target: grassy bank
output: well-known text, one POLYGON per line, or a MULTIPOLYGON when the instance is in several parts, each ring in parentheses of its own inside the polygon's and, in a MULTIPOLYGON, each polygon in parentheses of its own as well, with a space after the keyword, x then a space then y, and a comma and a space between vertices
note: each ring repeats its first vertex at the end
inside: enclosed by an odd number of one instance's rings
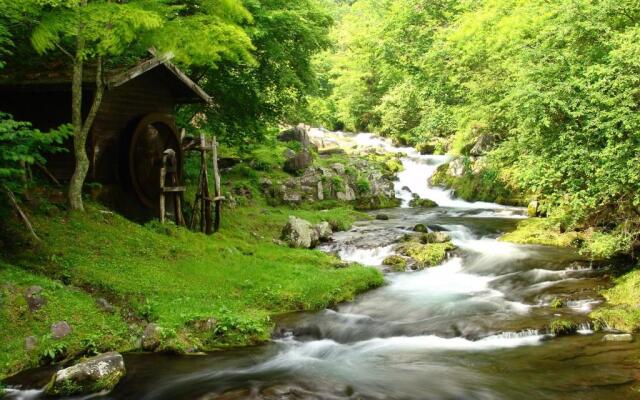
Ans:
POLYGON ((227 211, 221 232, 212 237, 157 223, 139 226, 92 203, 86 213, 71 215, 50 204, 47 214, 33 213, 33 223, 44 242, 32 246, 28 251, 13 249, 0 266, 0 275, 3 281, 0 326, 1 335, 0 378, 23 368, 71 356, 93 348, 127 350, 137 348, 145 323, 155 321, 162 329, 162 349, 180 352, 248 345, 269 339, 272 326, 271 315, 298 310, 315 310, 353 298, 355 294, 382 284, 383 278, 375 269, 356 266, 344 268, 336 258, 317 251, 292 249, 273 243, 290 214, 315 222, 322 220, 339 221, 343 226, 365 216, 346 206, 326 210, 273 208, 262 204, 241 206, 227 211), (30 285, 40 285, 48 302, 42 309, 30 313, 23 293, 30 285), (53 340, 48 333, 52 323, 66 319, 73 332, 63 339, 53 340), (96 299, 103 297, 116 306, 115 314, 105 313, 96 306, 96 299), (36 349, 25 351, 24 346, 26 336, 37 336, 38 342, 36 349), (214 328, 202 330, 199 322, 212 318, 216 320, 214 328))

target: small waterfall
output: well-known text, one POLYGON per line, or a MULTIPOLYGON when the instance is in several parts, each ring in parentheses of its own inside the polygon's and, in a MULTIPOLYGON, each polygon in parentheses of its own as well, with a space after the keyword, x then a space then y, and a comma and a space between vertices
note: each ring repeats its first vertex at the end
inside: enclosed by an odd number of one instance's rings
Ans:
POLYGON ((578 330, 576 331, 580 334, 585 335, 589 335, 594 333, 593 329, 590 322, 583 322, 578 325, 578 330))

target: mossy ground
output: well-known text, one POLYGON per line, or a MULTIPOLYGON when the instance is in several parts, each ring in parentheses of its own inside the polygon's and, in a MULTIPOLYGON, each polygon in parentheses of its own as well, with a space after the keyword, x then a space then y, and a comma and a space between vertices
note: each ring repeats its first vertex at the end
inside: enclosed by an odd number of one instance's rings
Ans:
MULTIPOLYGON (((240 164, 224 175, 225 192, 235 197, 235 208, 224 210, 221 231, 211 237, 154 221, 144 226, 133 223, 95 203, 88 202, 85 213, 68 213, 62 204, 43 198, 32 204, 29 210, 35 228, 42 239, 40 244, 9 242, 5 234, 0 276, 3 283, 0 307, 0 378, 49 360, 43 355, 59 352, 62 358, 80 354, 87 350, 129 350, 137 347, 145 322, 153 321, 163 328, 162 349, 169 351, 211 350, 225 347, 250 345, 269 339, 272 327, 271 316, 292 311, 321 309, 336 303, 352 299, 356 294, 383 284, 383 277, 376 269, 357 266, 343 268, 338 259, 319 251, 293 249, 274 243, 290 214, 313 222, 328 221, 337 229, 347 229, 355 220, 369 217, 354 210, 352 206, 335 202, 308 204, 294 209, 268 206, 258 187, 258 180, 265 174, 280 174, 277 170, 266 172, 257 171, 246 164, 240 164), (50 302, 41 310, 30 314, 24 299, 24 288, 34 284, 42 286, 50 302), (72 326, 72 333, 64 339, 54 340, 47 337, 52 322, 66 320, 72 326), (98 309, 95 302, 97 297, 105 297, 118 308, 116 314, 106 314, 98 309), (215 329, 204 332, 198 331, 196 321, 210 318, 217 320, 215 329), (33 335, 40 339, 37 348, 31 352, 24 351, 24 338, 33 335)), ((12 225, 16 230, 20 223, 13 220, 12 225)))
POLYGON ((598 327, 614 329, 629 332, 635 332, 640 331, 640 270, 634 270, 617 279, 615 286, 602 292, 607 301, 606 305, 591 313, 590 317, 595 320, 598 327))
POLYGON ((549 219, 541 218, 531 218, 522 221, 518 224, 517 229, 502 236, 499 240, 520 244, 531 244, 546 245, 560 247, 571 247, 580 242, 580 234, 576 232, 561 232, 560 227, 549 219))

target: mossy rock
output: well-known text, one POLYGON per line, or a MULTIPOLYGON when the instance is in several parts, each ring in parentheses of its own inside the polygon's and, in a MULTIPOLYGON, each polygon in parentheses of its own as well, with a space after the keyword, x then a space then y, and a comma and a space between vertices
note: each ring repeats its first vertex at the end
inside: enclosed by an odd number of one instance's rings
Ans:
POLYGON ((410 258, 415 261, 415 264, 418 269, 435 266, 443 262, 447 257, 447 252, 454 249, 456 247, 451 243, 437 243, 425 244, 413 242, 402 244, 398 249, 401 254, 410 258))
POLYGON ((109 391, 115 387, 120 380, 126 373, 123 358, 119 353, 111 352, 99 355, 85 360, 71 367, 57 371, 53 376, 49 384, 45 387, 45 391, 48 395, 59 396, 69 396, 83 394, 90 394, 105 391, 109 391))
POLYGON ((409 205, 412 207, 431 208, 438 207, 437 203, 431 200, 427 199, 415 198, 410 201, 409 205))
POLYGON ((551 321, 548 328, 549 332, 557 336, 567 336, 572 335, 576 333, 578 329, 578 325, 574 322, 569 320, 559 319, 551 321))
POLYGON ((416 232, 424 233, 428 233, 428 229, 426 225, 424 224, 418 224, 416 225, 415 225, 413 230, 416 232))
POLYGON ((396 272, 400 272, 405 271, 407 266, 407 262, 406 259, 401 256, 396 255, 392 255, 384 259, 383 264, 382 262, 383 265, 391 267, 391 271, 392 270, 396 272))

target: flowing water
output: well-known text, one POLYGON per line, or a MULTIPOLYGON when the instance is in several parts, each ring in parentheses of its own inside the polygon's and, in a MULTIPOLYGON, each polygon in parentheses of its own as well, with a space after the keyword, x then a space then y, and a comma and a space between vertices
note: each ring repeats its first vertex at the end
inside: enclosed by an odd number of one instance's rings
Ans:
MULTIPOLYGON (((345 259, 381 268, 382 259, 394 252, 394 244, 419 222, 434 230, 449 232, 457 248, 443 264, 423 271, 387 274, 387 285, 358 297, 356 301, 323 312, 286 315, 279 318, 274 342, 264 346, 203 356, 179 357, 127 354, 128 374, 118 387, 104 398, 153 400, 176 399, 540 399, 640 399, 640 348, 637 343, 603 343, 601 334, 592 332, 586 315, 603 301, 597 290, 609 284, 607 265, 595 265, 566 249, 516 245, 497 241, 498 235, 515 227, 525 210, 486 203, 471 203, 455 199, 450 192, 428 186, 427 180, 439 165, 447 161, 447 156, 423 156, 408 148, 394 148, 386 141, 364 133, 353 138, 361 146, 406 152, 396 189, 403 206, 386 212, 389 220, 358 222, 351 231, 335 234, 335 240, 323 248, 345 259), (560 317, 580 322, 579 336, 554 337, 545 330, 550 320, 560 317), (434 200, 440 207, 429 209, 410 208, 407 204, 413 193, 434 200), (555 310, 549 303, 556 297, 564 298, 566 306, 555 310)), ((40 391, 15 391, 13 398, 40 398, 40 391)), ((38 371, 31 373, 30 380, 38 381, 38 371)))

